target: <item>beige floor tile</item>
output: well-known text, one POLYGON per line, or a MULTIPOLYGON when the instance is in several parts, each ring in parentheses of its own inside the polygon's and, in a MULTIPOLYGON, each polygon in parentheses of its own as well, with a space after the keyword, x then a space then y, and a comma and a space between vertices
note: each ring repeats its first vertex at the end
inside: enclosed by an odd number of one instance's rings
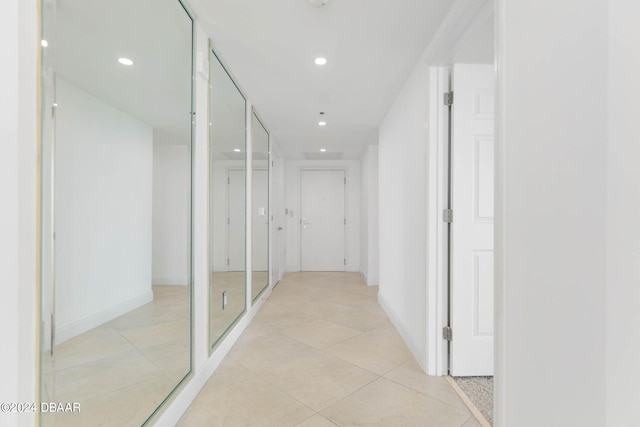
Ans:
POLYGON ((460 427, 481 427, 481 425, 476 419, 474 416, 472 416, 460 427))
POLYGON ((178 340, 164 343, 142 349, 141 352, 156 366, 166 374, 174 378, 177 376, 181 378, 189 372, 191 357, 189 337, 178 340))
POLYGON ((133 345, 140 349, 153 346, 164 343, 178 340, 189 336, 189 321, 182 319, 183 320, 173 321, 141 328, 133 329, 122 332, 123 336, 129 340, 133 345))
POLYGON ((401 384, 448 404, 452 405, 460 409, 466 410, 466 407, 444 377, 428 376, 419 366, 415 359, 411 359, 403 365, 384 375, 385 378, 401 384))
POLYGON ((351 310, 325 317, 325 319, 361 331, 367 331, 379 328, 392 327, 392 323, 388 319, 385 314, 377 313, 370 309, 360 308, 354 308, 351 310))
POLYGON ((317 299, 309 295, 304 292, 295 290, 284 290, 281 288, 276 288, 273 293, 277 298, 270 299, 270 303, 282 306, 290 306, 307 303, 308 303, 313 301, 317 299))
POLYGON ((116 355, 126 353, 136 348, 118 332, 108 325, 103 325, 86 332, 58 345, 55 346, 53 359, 46 359, 50 361, 50 370, 59 370, 92 362, 116 355))
POLYGON ((256 375, 245 375, 241 381, 230 382, 219 378, 213 378, 209 382, 209 386, 199 394, 179 422, 178 426, 210 427, 221 426, 293 426, 313 415, 313 411, 265 381, 256 375))
POLYGON ((112 326, 115 330, 124 331, 153 325, 173 321, 180 320, 181 316, 165 307, 152 303, 150 303, 123 315, 109 322, 108 325, 112 326))
POLYGON ((397 384, 386 379, 380 378, 322 411, 321 414, 340 426, 358 426, 367 425, 386 426, 447 427, 460 427, 469 417, 469 413, 458 409, 418 392, 397 384))
POLYGON ((353 365, 336 357, 325 354, 317 354, 300 359, 261 374, 262 377, 288 394, 316 411, 323 409, 379 377, 375 374, 353 365))
POLYGON ((254 318, 254 322, 261 323, 275 327, 287 327, 314 320, 314 316, 286 306, 275 304, 271 301, 267 301, 261 308, 254 318))
POLYGON ((360 331, 343 326, 336 323, 319 319, 283 329, 284 334, 299 341, 317 348, 323 348, 333 344, 338 343, 361 334, 360 331))
POLYGON ((57 426, 74 427, 99 426, 110 427, 139 427, 159 405, 175 386, 175 382, 165 378, 159 377, 142 383, 120 389, 91 399, 80 401, 81 409, 80 413, 69 413, 45 414, 45 418, 54 419, 57 426))
POLYGON ((296 425, 295 427, 334 427, 337 425, 320 415, 316 414, 311 417, 296 425))
POLYGON ((346 305, 343 305, 332 301, 328 301, 325 299, 316 299, 316 300, 296 307, 301 311, 316 318, 323 318, 345 312, 354 309, 346 305))
POLYGON ((132 385, 144 382, 156 378, 166 378, 165 374, 161 371, 147 358, 138 351, 134 350, 125 354, 114 356, 108 358, 55 372, 47 379, 50 396, 53 401, 68 402, 75 402, 82 401, 132 385))
POLYGON ((340 304, 345 305, 352 307, 356 307, 373 303, 377 301, 376 297, 349 292, 347 292, 331 297, 326 300, 340 304))
POLYGON ((328 347, 327 350, 333 354, 347 361, 377 374, 382 375, 396 368, 409 360, 412 356, 404 343, 394 328, 383 328, 366 332, 360 335, 337 344, 328 347))
POLYGON ((298 341, 278 333, 273 333, 258 337, 246 343, 239 343, 238 348, 233 350, 228 357, 232 360, 242 365, 256 373, 261 373, 295 361, 304 357, 320 353, 320 351, 310 346, 303 344, 298 341))

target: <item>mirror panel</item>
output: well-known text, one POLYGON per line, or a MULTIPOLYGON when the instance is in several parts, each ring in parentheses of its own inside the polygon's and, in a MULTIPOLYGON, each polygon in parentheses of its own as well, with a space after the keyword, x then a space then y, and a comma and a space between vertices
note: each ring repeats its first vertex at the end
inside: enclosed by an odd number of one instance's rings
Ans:
POLYGON ((191 370, 191 221, 192 53, 193 21, 179 0, 111 0, 105 3, 92 0, 43 1, 42 27, 47 46, 43 47, 42 96, 42 251, 41 402, 78 402, 81 411, 68 413, 42 412, 40 424, 48 426, 100 425, 145 425, 191 370))
POLYGON ((257 115, 253 112, 252 117, 252 157, 253 161, 252 170, 252 271, 252 300, 256 300, 268 285, 269 281, 269 220, 270 216, 269 207, 269 136, 267 131, 257 115))
POLYGON ((215 53, 211 49, 210 53, 209 112, 210 116, 209 149, 210 164, 209 181, 209 255, 210 292, 209 305, 209 340, 212 349, 217 343, 246 310, 245 240, 246 180, 246 140, 245 136, 246 100, 231 78, 215 53))

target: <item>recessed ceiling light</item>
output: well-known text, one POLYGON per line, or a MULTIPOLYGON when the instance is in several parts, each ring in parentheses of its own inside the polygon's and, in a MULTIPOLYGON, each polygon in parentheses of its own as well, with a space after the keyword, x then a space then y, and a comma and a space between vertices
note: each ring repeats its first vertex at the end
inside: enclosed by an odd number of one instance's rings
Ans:
POLYGON ((323 126, 327 125, 326 124, 326 122, 322 121, 318 122, 318 125, 323 126))
POLYGON ((327 62, 326 58, 320 57, 319 57, 314 60, 314 61, 316 65, 325 65, 327 62))
POLYGON ((235 151, 233 152, 241 152, 241 149, 237 148, 233 150, 235 151))
POLYGON ((133 61, 131 59, 122 57, 123 58, 119 58, 118 61, 121 64, 126 65, 128 66, 133 65, 133 61))
POLYGON ((45 39, 41 40, 41 46, 44 47, 48 47, 48 43, 47 40, 43 40, 45 39))
POLYGON ((326 149, 322 148, 321 150, 320 148, 320 152, 326 152, 326 149))

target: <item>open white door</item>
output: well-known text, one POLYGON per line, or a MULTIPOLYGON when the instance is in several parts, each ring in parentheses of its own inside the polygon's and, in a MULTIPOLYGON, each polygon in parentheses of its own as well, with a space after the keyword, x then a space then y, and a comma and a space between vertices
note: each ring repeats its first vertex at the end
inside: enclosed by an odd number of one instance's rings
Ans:
POLYGON ((451 279, 450 308, 452 335, 450 346, 450 374, 454 376, 478 376, 493 375, 494 360, 493 349, 494 318, 493 314, 494 268, 494 97, 494 66, 458 64, 453 67, 452 84, 453 94, 451 144, 451 206, 453 213, 451 228, 451 279))
POLYGON ((301 247, 301 271, 344 271, 346 266, 345 249, 345 185, 345 170, 302 170, 300 182, 301 194, 301 218, 300 225, 301 247))

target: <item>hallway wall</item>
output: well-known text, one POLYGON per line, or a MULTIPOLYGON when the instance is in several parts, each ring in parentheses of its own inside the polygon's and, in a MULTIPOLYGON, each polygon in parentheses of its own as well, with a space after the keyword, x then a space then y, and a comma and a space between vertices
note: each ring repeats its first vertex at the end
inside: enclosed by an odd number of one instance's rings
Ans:
MULTIPOLYGON (((38 48, 36 3, 19 0, 4 1, 0 22, 0 51, 5 61, 0 69, 0 171, 0 198, 3 204, 0 213, 0 322, 3 342, 0 355, 0 402, 34 402, 36 398, 37 310, 36 242, 37 178, 37 129, 36 110, 38 106, 36 93, 38 48)), ((0 425, 25 427, 34 425, 35 413, 12 413, 0 412, 0 425)))
POLYGON ((366 147, 361 159, 361 195, 360 204, 361 208, 360 231, 360 271, 365 278, 366 283, 370 286, 374 286, 378 285, 378 145, 370 145, 366 147))
POLYGON ((379 135, 379 292, 378 299, 422 367, 426 367, 426 339, 427 335, 426 312, 426 264, 427 256, 426 239, 427 197, 428 193, 426 171, 427 167, 428 71, 425 63, 420 63, 415 68, 380 126, 379 135))
POLYGON ((606 400, 606 425, 612 427, 640 425, 640 390, 637 385, 640 374, 640 290, 640 170, 637 163, 640 158, 640 128, 637 121, 640 116, 640 64, 640 31, 637 24, 640 19, 640 3, 621 0, 609 0, 609 75, 607 177, 607 275, 606 279, 607 323, 606 357, 607 361, 606 384, 607 395, 606 400))

